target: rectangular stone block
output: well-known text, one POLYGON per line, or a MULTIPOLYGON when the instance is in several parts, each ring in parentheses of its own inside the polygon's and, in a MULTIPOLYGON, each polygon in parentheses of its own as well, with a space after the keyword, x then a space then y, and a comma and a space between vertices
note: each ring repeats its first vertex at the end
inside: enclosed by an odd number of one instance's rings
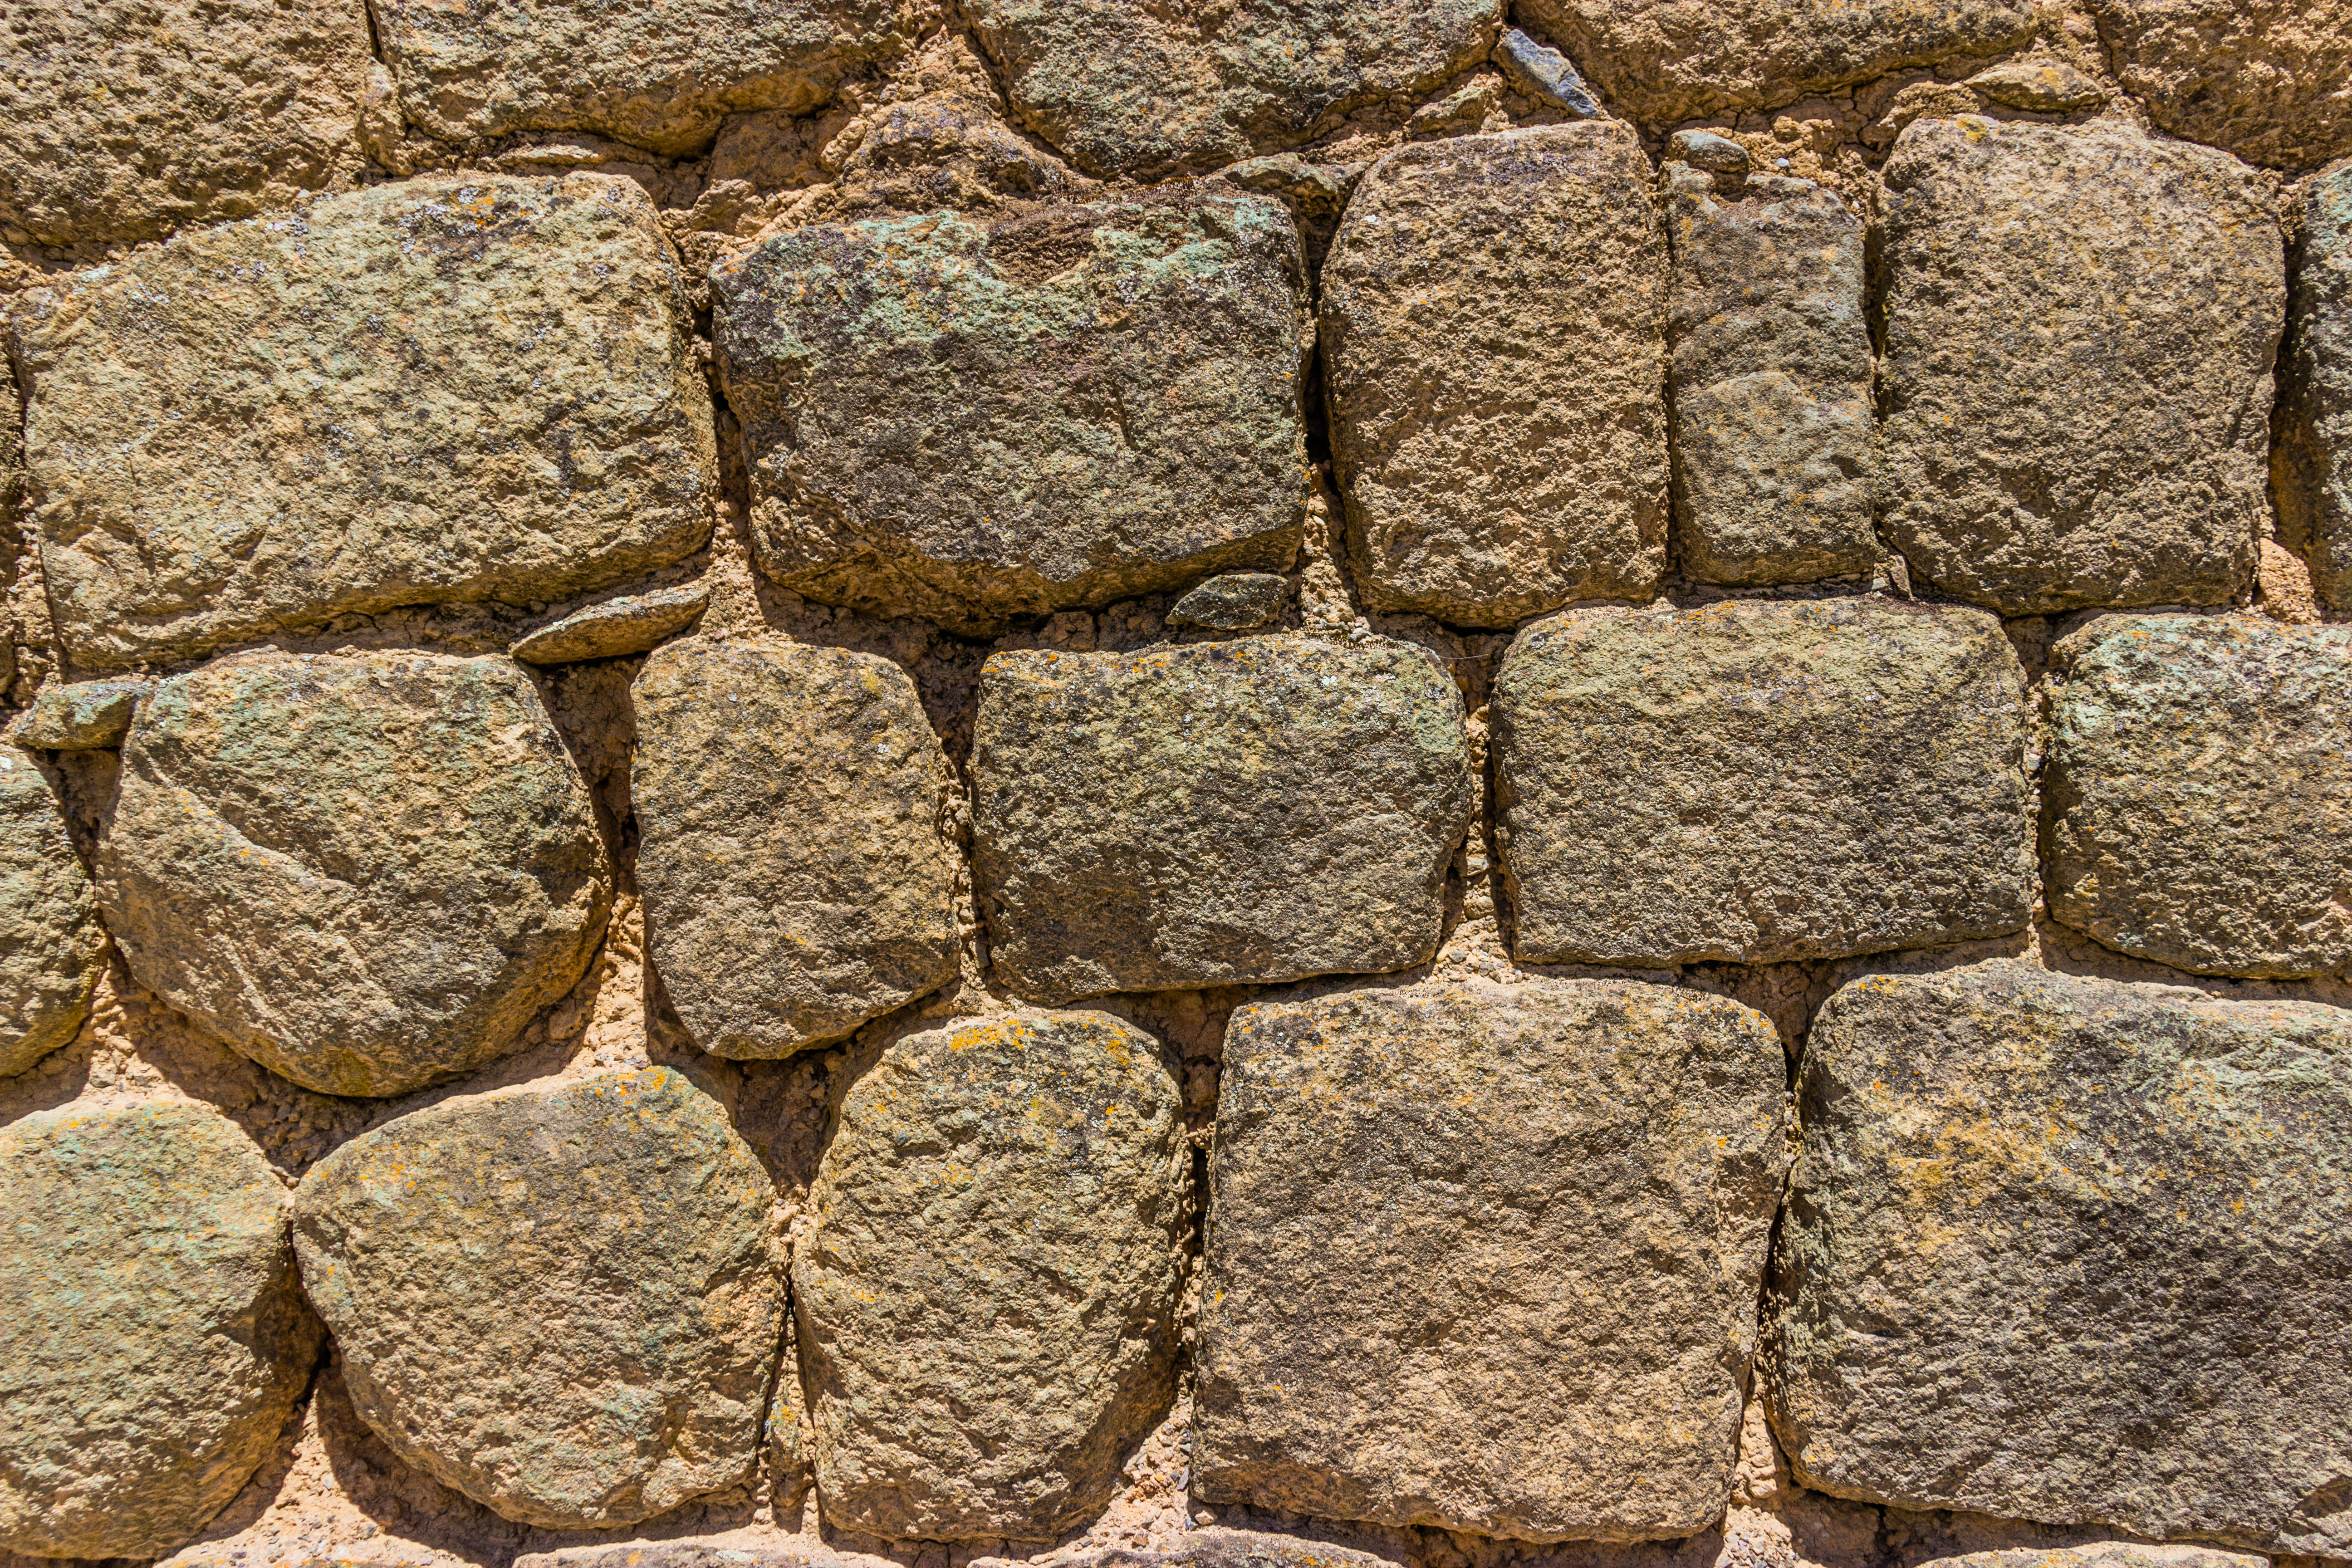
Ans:
POLYGON ((559 599, 681 558, 707 540, 716 484, 711 416, 676 264, 646 195, 631 182, 578 174, 560 180, 434 175, 319 201, 286 216, 205 229, 19 298, 8 315, 26 394, 26 460, 31 516, 62 641, 85 671, 182 658, 339 614, 463 599, 559 599))
POLYGON ((1493 695, 1503 856, 1521 961, 1666 966, 1703 961, 1760 963, 1833 957, 1988 937, 2023 928, 2036 885, 2031 796, 2022 764, 2027 719, 2023 672, 1997 620, 1979 611, 1866 597, 1717 604, 1696 610, 1574 611, 1523 630, 1507 656, 1493 695))
POLYGON ((1324 1518, 1446 1528, 1528 1540, 1682 1538, 1716 1521, 1729 1497, 1767 1241, 1789 1156, 1783 1053, 1763 1016, 1721 997, 1630 982, 1433 982, 1252 1005, 1235 1013, 1227 1031, 1209 1213, 1192 1478, 1199 1499, 1324 1518))
POLYGON ((1178 193, 983 222, 951 214, 794 229, 715 269, 715 333, 731 408, 741 420, 758 563, 778 584, 807 597, 886 615, 919 615, 968 633, 993 633, 1012 619, 1180 587, 1221 570, 1288 568, 1297 549, 1307 474, 1299 384, 1311 339, 1297 234, 1285 209, 1265 198, 1206 196, 1178 193))
POLYGON ((1382 638, 1342 647, 1299 637, 1272 637, 1122 653, 1010 652, 992 657, 982 671, 974 742, 974 872, 1000 979, 1024 998, 1054 1004, 1104 992, 1282 982, 1321 973, 1391 972, 1430 959, 1439 939, 1444 877, 1466 825, 1472 799, 1461 700, 1452 679, 1423 649, 1382 638))
POLYGON ((1612 120, 1410 144, 1376 162, 1352 195, 1323 270, 1323 334, 1334 456, 1360 585, 1368 605, 1466 626, 1507 626, 1579 598, 1648 598, 1664 565, 1666 528, 1663 312, 1667 262, 1650 166, 1631 125, 1612 120))
POLYGON ((2105 616, 2061 641, 2053 653, 2052 737, 2047 775, 2049 906, 2053 918, 2120 952, 2201 973, 2288 977, 2352 970, 2352 626, 2289 626, 2253 616, 2105 616))
POLYGON ((1801 1480, 1820 1490, 1914 1510, 1947 1509, 2338 1558, 2352 1552, 2352 1012, 2303 1002, 2217 1002, 2192 991, 2064 976, 2002 961, 1937 974, 1860 979, 1829 999, 1811 1031, 1797 1094, 1804 1143, 1776 1253, 1764 1365, 1772 1423, 1801 1480))
POLYGON ((2283 360, 2282 407, 2273 458, 2274 484, 2285 536, 2308 557, 2315 593, 2333 610, 2352 610, 2352 163, 2313 180, 2305 195, 2304 229, 2297 256, 2293 317, 2283 360))

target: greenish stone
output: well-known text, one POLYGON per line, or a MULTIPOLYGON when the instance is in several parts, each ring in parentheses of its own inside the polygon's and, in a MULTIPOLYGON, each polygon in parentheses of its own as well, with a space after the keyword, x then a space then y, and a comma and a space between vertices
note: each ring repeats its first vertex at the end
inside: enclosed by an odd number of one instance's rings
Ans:
POLYGON ((1195 626, 1219 630, 1242 630, 1267 626, 1279 619, 1288 587, 1287 579, 1273 574, 1244 573, 1215 576, 1190 590, 1170 608, 1166 624, 1176 627, 1195 626))
POLYGON ((102 749, 119 746, 129 727, 136 705, 152 685, 143 679, 44 683, 31 705, 8 725, 7 739, 19 747, 60 750, 102 749))
POLYGON ((49 777, 23 754, 0 754, 0 1079, 25 1071, 52 1051, 72 1041, 88 1015, 91 994, 103 963, 104 935, 99 925, 91 879, 66 829, 63 805, 49 777))
POLYGON ((2352 610, 2352 163, 2347 163, 2313 181, 2305 192, 2292 320, 2281 361, 2282 407, 2273 460, 2273 483, 2286 532, 2308 555, 2315 591, 2326 605, 2337 611, 2352 610))

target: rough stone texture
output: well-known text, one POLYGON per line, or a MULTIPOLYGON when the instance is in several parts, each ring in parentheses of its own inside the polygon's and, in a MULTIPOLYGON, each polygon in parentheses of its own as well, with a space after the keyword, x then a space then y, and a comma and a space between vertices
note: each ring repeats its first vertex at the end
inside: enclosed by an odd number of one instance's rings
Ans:
POLYGON ((1748 177, 1732 195, 1719 195, 1708 173, 1675 164, 1666 181, 1673 280, 1667 321, 1675 431, 1675 552, 1684 574, 1703 581, 1745 586, 1866 574, 1880 553, 1874 525, 1873 353, 1864 315, 1864 225, 1837 195, 1809 181, 1772 176, 1748 177))
POLYGON ((1521 961, 1669 965, 1705 961, 1769 963, 1849 955, 1988 937, 2021 929, 2034 900, 2033 824, 2022 758, 2028 719, 2022 670, 1998 622, 1979 611, 1865 598, 1790 602, 1731 601, 1693 610, 1574 612, 1521 632, 1506 658, 1493 694, 1503 857, 1521 961))
POLYGON ((1939 974, 1860 980, 1833 995, 1813 1025, 1798 1090, 1805 1145, 1778 1246, 1767 1389, 1776 1429, 1801 1480, 1841 1496, 2210 1540, 2259 1549, 2343 1557, 2351 1549, 2352 1368, 2342 1349, 2352 1331, 2352 1011, 2295 1002, 2221 1003, 2185 990, 2062 976, 2002 961, 1939 974))
POLYGON ((825 647, 687 640, 650 658, 634 689, 638 735, 631 789, 641 836, 636 868, 652 956, 680 1016, 702 1049, 730 1058, 773 1058, 832 1041, 955 976, 958 963, 953 899, 957 863, 942 835, 944 780, 941 751, 911 681, 899 667, 876 656, 825 647))
POLYGON ((2044 777, 2049 903, 2052 916, 2118 951, 2198 973, 2275 977, 2352 970, 2352 626, 2286 626, 2262 617, 2103 616, 2054 648, 2050 763, 2044 777))
POLYGON ((107 749, 119 746, 127 732, 137 703, 147 694, 152 683, 142 679, 44 684, 32 704, 6 726, 6 740, 20 747, 58 750, 107 749))
POLYGON ((553 1527, 629 1525, 751 1474, 783 1328, 784 1295, 770 1179, 721 1107, 674 1069, 659 1067, 450 1101, 415 1112, 352 1140, 311 1169, 295 1195, 295 1239, 305 1289, 336 1338, 353 1405, 399 1458, 511 1519, 553 1527))
POLYGON ((1663 313, 1667 258, 1648 163, 1631 125, 1598 121, 1405 146, 1377 163, 1358 185, 1323 270, 1323 328, 1334 456, 1360 585, 1370 608, 1420 612, 1455 625, 1507 626, 1579 597, 1649 597, 1664 561, 1666 470, 1663 313))
POLYGON ((2282 240, 2260 177, 2224 153, 2149 137, 2117 121, 2063 126, 1962 118, 1916 120, 1904 132, 1886 167, 1886 347, 1883 375, 1883 528, 1918 581, 2011 616, 2094 606, 2226 603, 2251 585, 2258 530, 2268 528, 2265 474, 2275 352, 2285 307, 2282 240))
POLYGON ((1914 1568, 2266 1568, 2263 1558, 2206 1547, 2182 1544, 2155 1544, 2117 1541, 2079 1547, 2015 1547, 1990 1549, 1922 1559, 1914 1568))
POLYGON ((306 1087, 338 1095, 394 1095, 477 1067, 508 1049, 536 1012, 562 996, 581 975, 601 937, 612 889, 587 792, 527 675, 509 660, 405 653, 320 656, 261 653, 224 660, 161 682, 138 711, 99 861, 100 908, 136 978, 246 1055, 306 1087))
POLYGON ((2305 232, 2298 251, 2293 319, 2282 363, 2283 398, 2273 457, 2273 483, 2284 534, 2301 547, 2309 562, 2314 586, 2324 604, 2338 611, 2352 610, 2352 162, 2311 183, 2305 195, 2305 232))
POLYGON ((1618 110, 1645 122, 1664 125, 1727 110, 1764 109, 1878 77, 1898 68, 2001 52, 2025 41, 2034 29, 2035 8, 2030 0, 1521 0, 1517 12, 1568 48, 1618 110))
POLYGON ((2255 163, 2290 168, 2311 167, 2352 152, 2352 9, 2341 0, 2086 0, 2126 89, 2145 101, 2157 125, 2189 139, 2222 147, 2255 163))
POLYGON ((793 1273, 800 1349, 815 1425, 817 1482, 828 1523, 898 1538, 1053 1540, 1109 1502, 1126 1451, 1160 1417, 1174 1392, 1181 1257, 1189 1226, 1189 1154, 1180 1092, 1150 1037, 1105 1014, 1026 1014, 903 1037, 850 1089, 809 1201, 816 1226, 794 1249, 793 1273))
POLYGON ((1198 626, 1222 630, 1240 630, 1266 626, 1279 619, 1288 587, 1286 579, 1270 573, 1228 574, 1209 579, 1185 594, 1169 611, 1167 624, 1172 626, 1198 626))
POLYGON ((0 1548, 45 1556, 154 1558, 178 1545, 228 1503, 265 1456, 307 1381, 319 1348, 320 1324, 302 1305, 287 1235, 285 1192, 269 1164, 235 1125, 204 1107, 168 1103, 68 1108, 28 1114, 0 1131, 0 1548))
POLYGON ((1474 979, 1252 1005, 1234 1014, 1225 1041, 1206 1255, 1193 1483, 1198 1497, 1320 1517, 1454 1529, 1526 1540, 1669 1538, 1693 1534, 1720 1517, 1730 1493, 1767 1245, 1789 1158, 1783 1049, 1765 1017, 1725 997, 1622 982, 1492 983, 1474 979))
POLYGON ((1010 619, 1177 587, 1219 569, 1288 567, 1297 546, 1307 474, 1299 387, 1309 342, 1297 232, 1276 202, 1175 194, 1160 200, 1078 205, 987 223, 946 214, 789 231, 715 270, 716 334, 730 405, 742 423, 759 564, 782 585, 805 596, 888 614, 919 614, 966 632, 999 628, 1010 619))
POLYGON ((431 176, 314 203, 289 216, 209 229, 24 297, 13 312, 15 346, 26 378, 29 501, 60 635, 73 662, 89 671, 195 654, 281 627, 401 605, 483 598, 555 599, 624 578, 696 550, 708 535, 715 468, 710 412, 674 263, 643 191, 628 181, 577 174, 560 180, 431 176))
POLYGON ((23 0, 0 28, 0 237, 51 245, 153 239, 185 226, 248 216, 350 176, 359 163, 353 133, 371 62, 367 16, 359 0, 23 0))
POLYGON ((1570 61, 1558 51, 1541 44, 1516 27, 1503 30, 1492 57, 1513 88, 1538 102, 1580 119, 1601 118, 1605 111, 1570 61))
POLYGON ((618 598, 588 607, 526 636, 511 646, 510 656, 528 664, 555 664, 643 653, 692 624, 707 606, 710 591, 706 584, 689 584, 618 598))
POLYGON ((793 0, 764 6, 736 0, 676 0, 653 7, 619 0, 551 0, 527 8, 483 3, 451 5, 436 0, 376 0, 374 15, 404 120, 430 135, 448 140, 500 136, 531 129, 600 132, 671 157, 707 150, 728 113, 764 109, 803 115, 817 108, 852 69, 904 53, 922 6, 918 0, 793 0))
POLYGON ((1014 116, 1090 174, 1154 178, 1185 167, 1202 168, 1304 143, 1359 108, 1386 97, 1417 98, 1484 58, 1496 39, 1502 7, 1494 0, 1248 0, 1215 6, 1149 7, 1107 0, 975 0, 969 9, 982 44, 998 65, 1014 116))
POLYGON ((983 668, 974 744, 974 875, 991 930, 994 973, 1018 994, 1049 1004, 1102 992, 1286 981, 1318 973, 1391 972, 1429 959, 1439 938, 1444 879, 1472 805, 1462 707, 1454 684, 1423 649, 1379 638, 1343 647, 1297 637, 1265 637, 1123 654, 999 653, 983 668))
POLYGON ((2109 89, 2061 58, 2028 56, 1998 64, 1969 78, 1965 87, 1994 103, 2032 112, 2059 114, 2096 108, 2110 99, 2109 89))
POLYGON ((73 1038, 88 1013, 92 988, 103 963, 104 936, 98 924, 91 880, 65 828, 64 805, 48 778, 26 756, 0 754, 0 1079, 22 1072, 73 1038))

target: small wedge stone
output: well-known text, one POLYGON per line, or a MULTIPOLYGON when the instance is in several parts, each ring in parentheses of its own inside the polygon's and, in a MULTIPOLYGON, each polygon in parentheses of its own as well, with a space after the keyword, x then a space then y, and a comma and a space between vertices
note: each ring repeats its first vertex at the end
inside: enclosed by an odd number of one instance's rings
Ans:
POLYGON ((104 935, 99 925, 91 879, 65 827, 65 807, 48 776, 26 756, 0 754, 0 1079, 20 1073, 74 1038, 89 1012, 91 994, 103 963, 104 935))
POLYGON ((1170 609, 1166 623, 1172 626, 1198 626, 1220 630, 1244 630, 1270 625, 1280 617, 1288 585, 1286 579, 1274 574, 1228 574, 1210 579, 1189 591, 1170 609))
POLYGON ((1503 30, 1492 58, 1517 90, 1546 106, 1581 119, 1601 118, 1605 111, 1585 85, 1583 79, 1565 57, 1512 26, 1503 30))
POLYGON ((615 599, 587 607, 524 637, 510 647, 510 656, 527 664, 550 665, 642 653, 691 625, 707 606, 709 590, 706 584, 691 584, 615 599))
POLYGON ((143 679, 44 684, 32 704, 8 726, 7 739, 19 747, 62 750, 104 749, 119 746, 129 729, 135 706, 152 686, 143 679))

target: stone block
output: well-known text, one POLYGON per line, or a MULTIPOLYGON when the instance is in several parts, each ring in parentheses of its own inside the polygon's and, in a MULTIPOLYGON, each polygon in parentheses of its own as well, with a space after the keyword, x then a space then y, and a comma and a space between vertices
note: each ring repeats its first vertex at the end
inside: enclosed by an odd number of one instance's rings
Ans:
MULTIPOLYGON (((1705 171, 1675 163, 1665 180, 1673 279, 1667 320, 1673 402, 1676 559, 1685 576, 1736 586, 1782 584, 1867 574, 1880 555, 1873 518, 1875 471, 1873 352, 1864 318, 1864 225, 1837 195, 1807 180, 1751 176, 1726 194, 1705 171)), ((1725 143, 1743 162, 1746 150, 1725 143)))
POLYGON ((2352 153, 2352 9, 2336 0, 2087 0, 2099 34, 2126 88, 2145 104, 2154 123, 2176 135, 2225 149, 2256 163, 2289 169, 2310 168, 2352 153))
POLYGON ((141 708, 124 748, 121 787, 99 855, 100 907, 136 979, 243 1053, 310 1089, 341 1095, 394 1095, 477 1068, 506 1051, 537 1012, 563 996, 582 974, 601 937, 612 888, 587 790, 528 676, 509 660, 410 653, 300 656, 267 652, 220 661, 161 682, 141 708))
POLYGON ((302 1303, 287 1233, 286 1194, 271 1166, 238 1128, 209 1109, 183 1102, 102 1106, 78 1104, 23 1116, 0 1133, 0 1549, 46 1557, 155 1559, 173 1550, 229 1503, 266 1456, 308 1382, 320 1345, 320 1324, 302 1303))
POLYGON ((982 222, 950 214, 790 230, 714 270, 717 342, 730 405, 742 425, 758 564, 780 584, 804 596, 886 615, 921 615, 964 632, 994 632, 1013 619, 1175 588, 1222 569, 1286 569, 1297 552, 1307 477, 1299 397, 1309 338, 1297 233, 1277 202, 1181 194, 982 222))
POLYGON ((1180 1091, 1151 1037, 1103 1013, 1021 1014, 902 1037, 849 1090, 808 1202, 815 1228, 795 1245, 793 1278, 801 1356, 814 1424, 817 1485, 828 1524, 896 1538, 1051 1541, 1091 1520, 1112 1500, 1128 1451, 1160 1419, 1174 1394, 1182 1254, 1190 1228, 1190 1161, 1180 1091))
POLYGON ((1883 369, 1882 529, 1907 559, 1913 581, 2013 616, 2085 607, 2229 603, 2252 584, 2258 532, 2269 526, 2266 489, 2273 363, 2286 309, 2282 237, 2263 181, 2223 152, 2147 136, 2120 120, 2070 125, 1922 117, 1906 128, 1885 168, 1886 347, 1883 369))
POLYGON ((785 1320, 782 1245, 772 1232, 771 1180, 720 1105, 675 1070, 658 1066, 453 1100, 402 1117, 347 1142, 307 1173, 295 1195, 295 1239, 305 1289, 335 1337, 354 1409, 402 1460, 512 1520, 550 1528, 625 1527, 751 1476, 785 1320))
POLYGON ((677 269, 648 199, 632 182, 581 174, 560 179, 432 175, 315 202, 285 216, 209 228, 16 299, 8 310, 26 392, 30 520, 66 652, 84 673, 185 657, 341 614, 453 600, 560 600, 680 558, 707 539, 716 478, 710 413, 677 269))
POLYGON ((509 650, 512 657, 525 663, 548 665, 625 656, 645 652, 694 623, 707 607, 710 591, 707 584, 691 583, 617 598, 577 611, 518 640, 509 650))
POLYGON ((2352 1551, 2352 1432, 2343 1415, 2352 1405, 2352 1012, 2304 1002, 2217 1002, 2189 990, 2077 978, 2000 961, 1935 974, 1860 979, 1832 996, 1813 1025, 1797 1091, 1804 1146, 1777 1246, 1764 1365, 1773 1425, 1801 1481, 1821 1491, 1914 1510, 1950 1509, 2277 1552, 2342 1557, 2352 1551))
POLYGON ((1580 597, 1648 599, 1664 563, 1667 478, 1663 318, 1667 261, 1650 166, 1631 125, 1593 121, 1407 145, 1382 158, 1360 180, 1323 269, 1323 334, 1334 458, 1360 592, 1372 609, 1422 613, 1454 625, 1506 626, 1580 597))
POLYGON ((0 754, 0 1079, 24 1071, 75 1037, 87 1015, 98 974, 104 965, 104 934, 99 925, 91 880, 65 827, 65 807, 48 776, 29 757, 0 754))
POLYGON ((2045 783, 2049 908, 2053 918, 2120 952, 2201 973, 2280 978, 2352 970, 2352 775, 2346 736, 2352 733, 2352 626, 2287 626, 2252 616, 2105 616, 2062 640, 2053 653, 2052 741, 2045 783))
POLYGON ((1626 982, 1468 980, 1258 1002, 1234 1013, 1226 1035, 1206 1247, 1192 1486, 1201 1500, 1289 1513, 1540 1541, 1678 1539, 1716 1522, 1729 1500, 1768 1241, 1788 1162, 1784 1053, 1764 1016, 1724 997, 1626 982))
POLYGON ((2273 458, 2273 488, 2285 535, 2306 554, 2317 596, 2335 611, 2352 611, 2352 162, 2312 181, 2304 195, 2304 233, 2298 248, 2293 316, 2282 361, 2282 398, 2273 458))
POLYGON ((680 1017, 702 1049, 730 1058, 774 1058, 840 1039, 863 1023, 940 986, 957 973, 956 858, 942 836, 946 772, 938 739, 906 672, 877 656, 826 647, 690 640, 667 646, 649 658, 633 690, 638 735, 631 789, 640 836, 636 869, 651 955, 680 1017))
POLYGON ((2028 721, 2023 673, 1998 622, 1979 611, 1871 598, 1723 602, 1699 609, 1572 612, 1523 630, 1507 656, 1492 697, 1505 869, 1521 961, 1667 966, 1710 960, 1758 963, 1836 957, 1990 937, 2023 928, 2035 896, 2033 825, 2023 757, 2028 721))
POLYGON ((983 667, 974 745, 974 870, 1000 980, 1027 999, 1055 1004, 1097 993, 1281 982, 1320 973, 1391 972, 1429 960, 1439 939, 1444 875, 1467 823, 1472 800, 1461 699, 1447 673, 1422 648, 1381 638, 1342 647, 1299 637, 1265 637, 1120 654, 998 653, 983 667))

